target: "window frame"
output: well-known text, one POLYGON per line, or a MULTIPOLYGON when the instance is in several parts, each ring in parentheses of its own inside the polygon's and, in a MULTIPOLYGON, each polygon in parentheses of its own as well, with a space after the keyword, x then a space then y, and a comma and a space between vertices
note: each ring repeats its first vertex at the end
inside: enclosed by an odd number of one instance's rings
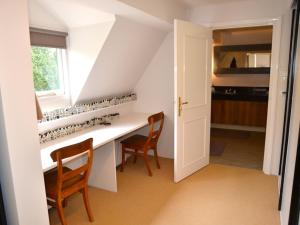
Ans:
MULTIPOLYGON (((45 91, 35 91, 36 95, 38 98, 40 104, 43 111, 47 111, 62 107, 63 107, 70 104, 71 103, 70 92, 69 75, 68 70, 68 57, 67 50, 62 48, 56 48, 58 52, 58 60, 59 65, 58 67, 60 75, 60 81, 62 88, 60 89, 45 91)), ((36 47, 45 47, 43 46, 33 46, 36 47)), ((51 47, 46 47, 49 48, 53 48, 51 47)))
MULTIPOLYGON (((41 97, 48 97, 61 96, 65 96, 69 94, 67 90, 68 90, 68 75, 67 66, 66 51, 65 49, 55 48, 57 52, 58 64, 58 70, 60 87, 62 88, 58 89, 42 91, 35 91, 36 95, 40 98, 41 97)), ((43 46, 33 46, 36 47, 41 47, 43 46)), ((49 48, 51 47, 42 47, 44 48, 49 48)))
POLYGON ((70 80, 69 76, 68 53, 68 33, 63 31, 50 30, 36 27, 29 27, 30 33, 30 39, 31 47, 36 46, 34 47, 39 47, 54 48, 58 50, 58 56, 60 57, 59 64, 59 76, 60 82, 63 87, 57 90, 43 91, 35 91, 38 98, 39 102, 42 107, 43 111, 46 111, 58 108, 63 107, 71 103, 70 80))

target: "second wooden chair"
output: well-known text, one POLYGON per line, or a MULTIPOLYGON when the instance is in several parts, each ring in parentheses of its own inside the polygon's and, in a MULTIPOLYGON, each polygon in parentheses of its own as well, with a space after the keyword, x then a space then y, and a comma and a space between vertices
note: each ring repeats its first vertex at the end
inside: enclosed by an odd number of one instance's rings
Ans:
POLYGON ((160 168, 160 165, 158 160, 157 147, 158 140, 160 136, 163 127, 164 121, 164 114, 165 113, 161 112, 156 114, 152 115, 148 118, 148 122, 150 129, 148 135, 149 136, 138 135, 134 135, 122 141, 121 140, 122 148, 122 156, 121 173, 124 169, 125 165, 125 155, 126 153, 135 155, 134 156, 134 162, 136 162, 137 158, 137 156, 142 156, 144 160, 148 173, 149 176, 153 176, 148 162, 148 151, 153 149, 154 153, 154 157, 156 161, 157 167, 160 168), (158 129, 156 129, 155 124, 156 124, 159 123, 158 129))

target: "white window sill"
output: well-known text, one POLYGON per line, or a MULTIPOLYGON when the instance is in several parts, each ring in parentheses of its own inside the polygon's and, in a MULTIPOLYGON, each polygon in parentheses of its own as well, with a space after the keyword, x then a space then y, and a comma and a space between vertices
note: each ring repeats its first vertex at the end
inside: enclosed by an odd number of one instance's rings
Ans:
POLYGON ((54 95, 56 96, 51 95, 45 96, 38 96, 38 99, 43 113, 49 111, 55 110, 56 109, 66 107, 70 105, 71 103, 70 98, 64 95, 54 95))

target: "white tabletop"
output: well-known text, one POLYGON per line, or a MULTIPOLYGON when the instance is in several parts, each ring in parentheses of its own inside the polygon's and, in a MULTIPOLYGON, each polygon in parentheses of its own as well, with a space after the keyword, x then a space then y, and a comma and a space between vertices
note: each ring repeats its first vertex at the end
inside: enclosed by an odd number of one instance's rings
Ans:
MULTIPOLYGON (((113 120, 112 125, 106 126, 96 126, 55 140, 42 144, 41 145, 41 153, 42 167, 44 172, 49 170, 55 167, 57 165, 52 160, 50 156, 51 152, 62 147, 74 144, 80 142, 89 138, 93 138, 93 145, 94 149, 95 149, 108 143, 123 136, 147 125, 148 123, 147 119, 150 114, 138 113, 130 113, 132 114, 125 115, 113 120)), ((71 158, 65 161, 69 161, 73 158, 71 158)))

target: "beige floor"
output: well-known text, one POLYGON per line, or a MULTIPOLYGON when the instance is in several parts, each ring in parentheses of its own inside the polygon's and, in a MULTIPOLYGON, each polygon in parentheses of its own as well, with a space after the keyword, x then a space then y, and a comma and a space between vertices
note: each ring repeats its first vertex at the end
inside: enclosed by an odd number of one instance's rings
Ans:
MULTIPOLYGON (((155 169, 153 159, 151 163, 153 170, 153 177, 148 177, 141 160, 134 166, 131 161, 127 163, 124 173, 117 172, 118 182, 118 193, 112 193, 94 188, 90 188, 90 200, 95 216, 95 225, 279 225, 279 215, 276 209, 277 203, 277 178, 272 176, 266 176, 261 171, 256 170, 212 164, 194 174, 178 184, 173 183, 173 161, 168 159, 160 159, 162 167, 161 170, 155 169)), ((89 225, 89 223, 79 194, 70 199, 68 205, 65 209, 65 213, 69 225, 89 225)), ((50 212, 50 218, 51 224, 59 224, 56 212, 53 208, 50 212)))
POLYGON ((212 131, 211 141, 217 141, 225 143, 226 145, 224 152, 221 156, 210 156, 210 163, 229 165, 250 168, 262 170, 263 164, 264 150, 265 136, 265 132, 255 132, 235 131, 231 130, 215 129, 216 133, 212 131))

